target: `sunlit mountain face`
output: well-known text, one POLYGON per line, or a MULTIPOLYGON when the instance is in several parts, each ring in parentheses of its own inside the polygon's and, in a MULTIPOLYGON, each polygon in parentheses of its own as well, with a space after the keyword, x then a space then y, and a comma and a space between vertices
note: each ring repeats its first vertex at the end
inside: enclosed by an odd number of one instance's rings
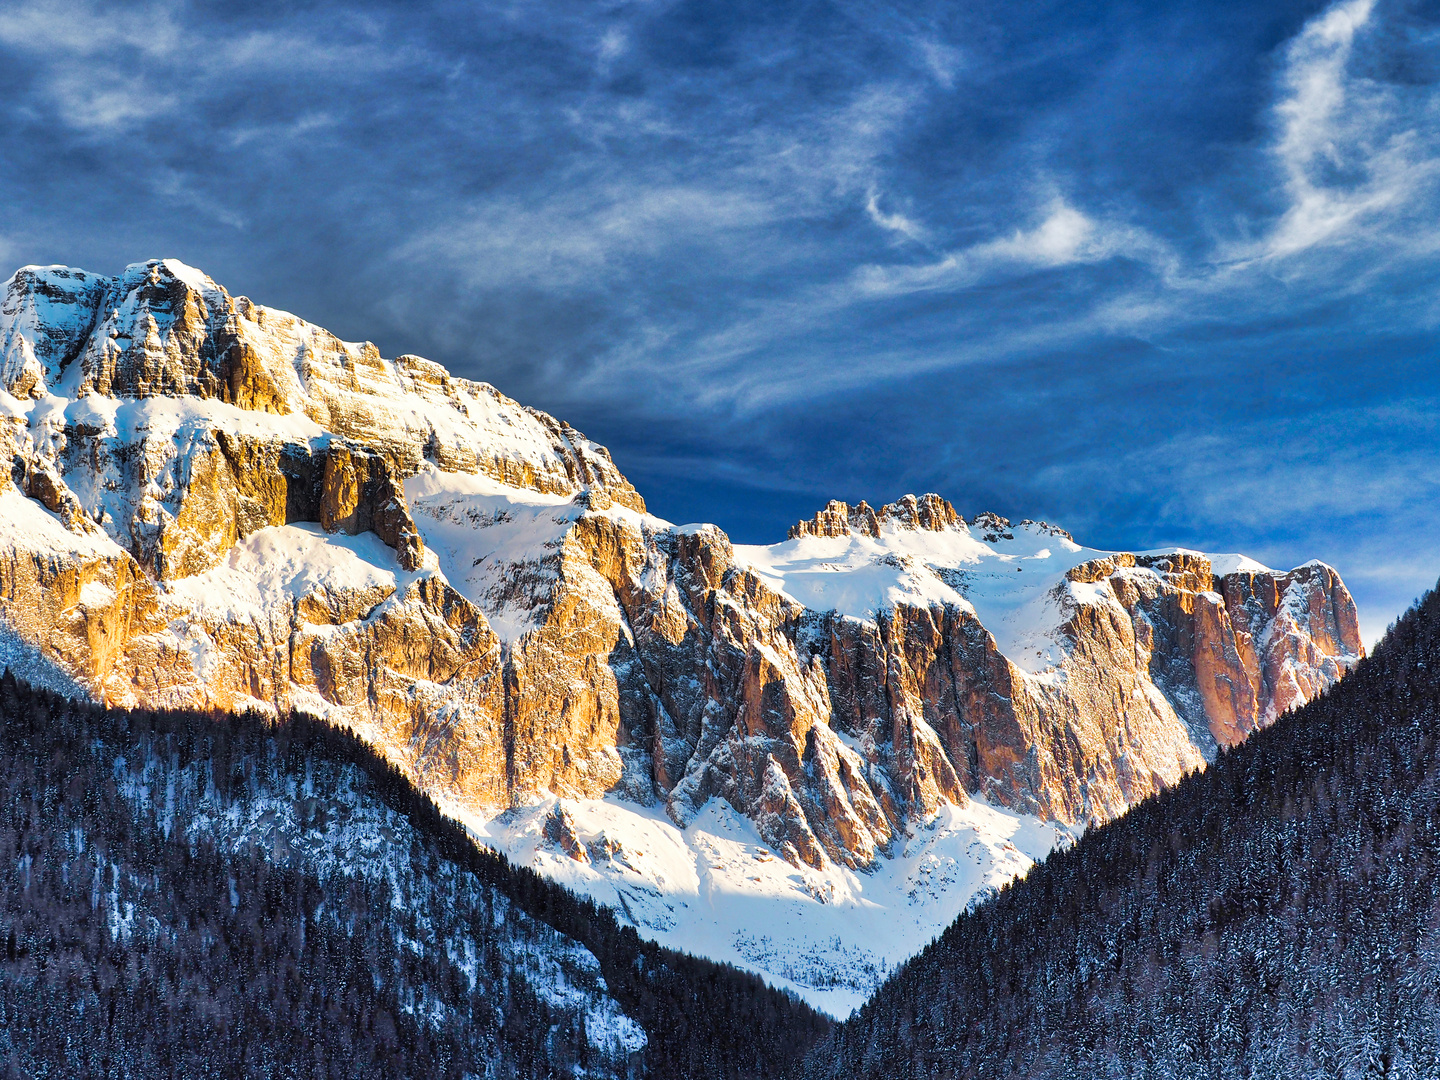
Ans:
MULTIPOLYGON (((875 507, 833 500, 771 545, 736 545, 714 524, 675 525, 653 513, 604 448, 567 423, 413 354, 386 360, 372 342, 350 343, 295 315, 236 296, 198 269, 171 258, 131 264, 114 278, 64 266, 19 268, 0 291, 0 533, 0 663, 30 683, 113 707, 199 710, 199 727, 228 722, 256 731, 316 717, 360 736, 423 804, 447 813, 453 842, 486 845, 606 907, 637 949, 641 937, 755 973, 791 997, 843 1018, 957 916, 1083 833, 1159 793, 1342 680, 1364 655, 1355 603, 1336 570, 1317 559, 1283 572, 1236 553, 1095 550, 1054 524, 984 512, 965 517, 935 492, 875 507)), ((203 814, 224 814, 207 787, 195 793, 203 814)), ((24 846, 29 815, 14 818, 24 846)))

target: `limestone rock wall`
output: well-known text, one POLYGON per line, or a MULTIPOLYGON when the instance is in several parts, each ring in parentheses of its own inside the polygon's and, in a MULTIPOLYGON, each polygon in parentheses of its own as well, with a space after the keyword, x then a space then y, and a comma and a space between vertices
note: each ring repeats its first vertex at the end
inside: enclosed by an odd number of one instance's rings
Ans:
POLYGON ((0 302, 0 511, 0 614, 4 627, 94 695, 119 704, 318 710, 357 728, 438 796, 480 809, 501 809, 550 794, 657 801, 682 823, 713 797, 727 800, 793 863, 869 866, 909 824, 976 796, 1060 822, 1107 820, 1337 680, 1362 652, 1353 602, 1330 567, 1214 574, 1205 556, 1104 554, 1070 565, 1044 598, 1059 659, 1042 671, 1020 667, 967 599, 973 571, 923 553, 952 544, 1001 548, 1030 538, 1069 553, 1082 551, 1062 529, 983 513, 966 522, 938 495, 909 496, 881 508, 835 502, 789 532, 795 544, 862 536, 898 546, 884 566, 923 589, 857 615, 805 606, 753 565, 714 526, 680 530, 654 518, 603 450, 565 424, 414 356, 385 361, 371 345, 345 343, 293 316, 258 306, 176 262, 147 262, 108 279, 65 268, 26 268, 11 279, 0 302), (405 486, 418 477, 450 477, 454 505, 413 509, 405 486), (453 537, 493 533, 493 552, 469 558, 453 537), (904 555, 905 536, 926 540, 904 555))
MULTIPOLYGON (((398 475, 408 475, 427 460, 449 471, 480 472, 511 485, 567 494, 600 488, 615 502, 643 511, 643 501, 614 466, 607 451, 560 421, 512 401, 488 385, 450 377, 440 366, 412 355, 385 361, 371 343, 349 344, 298 318, 233 297, 203 274, 170 259, 132 265, 114 279, 62 267, 24 268, 7 281, 0 305, 0 376, 5 390, 18 397, 43 397, 52 391, 70 399, 182 399, 189 407, 142 410, 147 420, 164 416, 182 433, 203 417, 215 428, 262 430, 287 443, 337 436, 387 457, 398 475), (238 424, 230 411, 196 406, 208 401, 275 419, 238 424)), ((160 424, 137 425, 130 431, 113 430, 116 409, 69 410, 48 420, 48 441, 66 446, 107 439, 131 446, 157 443, 160 424)), ((188 456, 190 446, 181 444, 171 456, 188 456)))
POLYGON ((974 614, 956 606, 898 606, 871 621, 809 611, 773 590, 735 560, 727 538, 713 527, 685 533, 595 512, 577 517, 556 560, 553 598, 543 625, 517 645, 511 709, 526 719, 526 752, 547 759, 529 775, 566 794, 593 795, 617 785, 634 796, 648 787, 679 822, 716 795, 752 818, 768 841, 793 860, 865 866, 908 820, 928 818, 942 803, 963 804, 971 793, 1051 820, 1107 821, 1301 700, 1336 679, 1362 651, 1349 597, 1328 567, 1215 579, 1203 557, 1178 554, 1162 559, 1121 554, 1076 568, 1073 579, 1103 586, 1095 599, 1069 604, 1061 631, 1070 645, 1062 670, 1043 679, 1015 667, 974 614), (559 744, 591 753, 614 744, 618 757, 604 769, 574 770, 547 748, 559 744), (1235 629, 1235 618, 1250 619, 1270 663, 1242 661, 1252 631, 1235 629), (1239 586, 1247 598, 1234 619, 1222 596, 1239 586), (1258 587, 1271 602, 1268 609, 1252 600, 1258 587), (535 717, 560 718, 537 728, 535 717))
POLYGON ((892 522, 904 526, 932 531, 938 531, 956 525, 959 519, 952 505, 934 493, 920 496, 908 495, 894 503, 873 510, 864 500, 853 506, 839 500, 833 500, 811 520, 800 522, 790 528, 787 538, 794 539, 805 535, 831 537, 852 533, 879 537, 881 525, 892 522))

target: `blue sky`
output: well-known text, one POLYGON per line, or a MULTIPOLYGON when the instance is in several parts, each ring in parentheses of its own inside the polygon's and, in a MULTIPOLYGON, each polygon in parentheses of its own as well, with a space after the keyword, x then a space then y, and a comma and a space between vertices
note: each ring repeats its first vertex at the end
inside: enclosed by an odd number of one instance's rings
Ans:
POLYGON ((565 3, 60 3, 14 0, 0 7, 0 262, 66 263, 112 274, 129 261, 172 255, 201 267, 230 289, 395 353, 418 352, 565 418, 606 444, 658 513, 674 520, 715 520, 740 541, 768 541, 833 497, 884 502, 908 491, 937 490, 961 509, 1056 520, 1093 546, 1239 549, 1277 566, 1322 557, 1342 570, 1372 636, 1440 575, 1440 378, 1435 361, 1440 269, 1440 7, 1380 0, 1321 3, 565 3))

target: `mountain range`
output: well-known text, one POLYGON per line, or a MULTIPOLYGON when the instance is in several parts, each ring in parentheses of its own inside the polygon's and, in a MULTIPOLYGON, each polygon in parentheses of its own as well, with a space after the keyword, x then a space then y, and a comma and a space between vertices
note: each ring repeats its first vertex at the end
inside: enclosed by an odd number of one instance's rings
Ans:
POLYGON ((1440 654, 1440 592, 1431 592, 1393 626, 1378 647, 1343 682, 1121 818, 1091 832, 955 922, 809 1055, 794 1077, 819 1078, 1176 1078, 1434 1077, 1440 1074, 1440 654))
POLYGON ((1084 833, 1165 790, 1335 684, 1364 656, 1354 605, 1337 572, 1318 562, 1279 572, 1242 557, 1181 550, 1114 552, 1085 548, 1055 524, 959 513, 939 495, 905 496, 882 506, 833 502, 771 546, 736 545, 715 525, 675 525, 655 517, 603 448, 563 422, 414 355, 394 358, 228 292, 196 268, 158 259, 107 277, 67 267, 24 267, 5 284, 0 317, 0 543, 0 653, 32 684, 113 707, 309 716, 356 733, 477 839, 605 905, 645 937, 750 969, 841 1018, 971 904, 1084 833))

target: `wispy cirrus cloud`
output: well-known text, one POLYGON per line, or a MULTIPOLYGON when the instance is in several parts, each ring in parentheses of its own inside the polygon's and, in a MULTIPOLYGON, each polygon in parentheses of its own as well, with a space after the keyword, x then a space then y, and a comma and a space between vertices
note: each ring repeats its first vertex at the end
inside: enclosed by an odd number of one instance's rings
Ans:
POLYGON ((1384 209, 1401 195, 1384 163, 1375 161, 1377 139, 1387 142, 1381 129, 1388 118, 1382 101, 1355 86, 1347 71, 1356 33, 1362 32, 1374 12, 1374 0, 1345 0, 1310 22, 1287 50, 1287 62, 1281 83, 1286 95, 1274 106, 1281 133, 1273 150, 1284 171, 1290 205, 1265 243, 1265 252, 1280 257, 1325 242, 1368 210, 1384 209), (1358 184, 1338 184, 1333 181, 1359 171, 1358 184), (1376 164, 1384 177, 1376 184, 1376 164))
POLYGON ((856 270, 854 281, 858 294, 870 298, 929 290, 965 289, 1000 276, 1059 268, 1076 264, 1092 264, 1120 256, 1158 263, 1166 261, 1165 246, 1142 230, 1126 225, 1096 221, 1057 196, 1045 206, 1037 223, 1030 227, 1017 227, 1010 233, 947 253, 937 261, 919 265, 870 264, 856 270))
POLYGON ((251 26, 225 35, 196 15, 193 6, 180 0, 146 0, 124 5, 99 4, 83 0, 19 0, 0 11, 0 47, 27 59, 37 71, 35 102, 50 106, 60 124, 101 139, 129 137, 146 123, 184 116, 208 100, 220 99, 276 76, 341 76, 348 82, 410 67, 422 58, 387 39, 382 26, 357 15, 324 29, 301 22, 251 26))
MULTIPOLYGON (((1435 211, 1440 205, 1440 94, 1434 85, 1389 85, 1353 70, 1357 37, 1378 32, 1375 0, 1342 0, 1310 20, 1284 49, 1274 104, 1275 138, 1263 151, 1280 171, 1285 202, 1278 215, 1247 220, 1242 229, 1255 239, 1221 242, 1184 259, 1160 237, 1119 217, 1100 221, 1062 195, 1052 195, 1038 224, 947 252, 931 263, 871 263, 854 271, 863 294, 885 296, 920 291, 965 291, 1017 273, 1123 258, 1149 265, 1157 279, 1100 299, 1094 310, 1098 325, 1112 321, 1117 312, 1129 312, 1124 321, 1137 330, 1147 320, 1172 326, 1185 308, 1207 319, 1234 294, 1255 294, 1258 274, 1304 275, 1308 270, 1297 257, 1336 249, 1378 268, 1412 256, 1429 257, 1436 249, 1435 211)), ((1333 263, 1314 269, 1314 287, 1351 287, 1356 268, 1336 277, 1333 263)), ((905 219, 905 235, 920 236, 922 227, 905 219)), ((873 206, 868 207, 879 224, 893 227, 873 206)))
POLYGON ((1357 49, 1374 39, 1381 54, 1368 59, 1383 68, 1397 59, 1383 55, 1384 18, 1375 0, 1342 0, 1311 20, 1285 48, 1274 109, 1275 138, 1268 150, 1279 173, 1285 204, 1278 218, 1256 230, 1257 238, 1221 249, 1220 260, 1247 263, 1258 258, 1288 274, 1307 254, 1327 254, 1327 249, 1360 254, 1382 264, 1433 249, 1437 232, 1433 224, 1440 177, 1439 97, 1434 86, 1387 82, 1357 68, 1357 49))
POLYGON ((459 222, 451 222, 402 243, 395 254, 412 265, 438 259, 458 273, 471 288, 484 289, 526 284, 558 289, 593 288, 605 273, 618 273, 626 259, 658 256, 667 249, 712 239, 717 230, 733 236, 735 244, 743 244, 742 234, 774 221, 775 207, 745 191, 665 183, 658 179, 646 187, 589 187, 540 200, 490 201, 459 222))
POLYGON ((93 7, 50 2, 17 4, 0 11, 0 45, 30 57, 45 67, 48 96, 63 122, 76 129, 119 133, 142 121, 165 114, 175 108, 180 99, 147 73, 146 66, 171 56, 181 45, 183 36, 174 19, 172 5, 142 5, 128 9, 103 11, 93 7), (141 60, 127 66, 107 61, 127 52, 141 60))

